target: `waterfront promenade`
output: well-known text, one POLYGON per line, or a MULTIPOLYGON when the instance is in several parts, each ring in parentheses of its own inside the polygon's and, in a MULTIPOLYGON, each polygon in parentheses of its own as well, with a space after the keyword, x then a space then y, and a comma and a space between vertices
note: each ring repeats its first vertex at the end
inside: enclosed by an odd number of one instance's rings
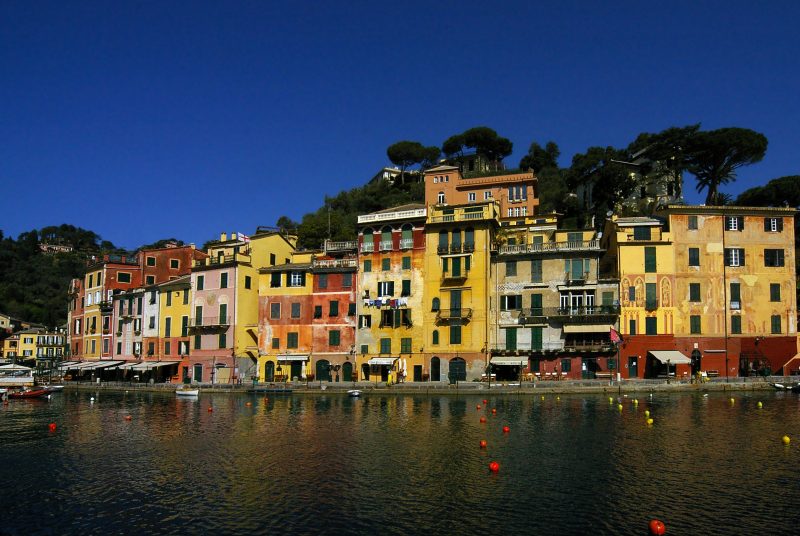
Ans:
MULTIPOLYGON (((495 383, 475 382, 460 382, 453 384, 442 382, 407 382, 390 385, 372 382, 293 382, 226 384, 200 384, 198 388, 207 393, 256 394, 280 393, 305 394, 337 394, 346 395, 348 390, 359 389, 366 395, 372 393, 405 395, 409 394, 452 395, 482 393, 498 395, 520 395, 604 393, 631 394, 657 392, 685 392, 766 391, 774 390, 773 383, 791 384, 797 381, 795 377, 773 376, 745 378, 719 378, 700 383, 683 380, 624 380, 619 382, 603 380, 581 380, 495 383)), ((64 388, 68 390, 85 390, 169 392, 180 386, 173 384, 155 384, 128 382, 67 382, 64 388)))

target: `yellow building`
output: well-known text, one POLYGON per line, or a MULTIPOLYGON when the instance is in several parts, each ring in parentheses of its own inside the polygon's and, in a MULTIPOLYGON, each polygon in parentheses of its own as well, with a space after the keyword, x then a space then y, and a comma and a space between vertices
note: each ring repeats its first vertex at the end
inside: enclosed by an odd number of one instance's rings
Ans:
POLYGON ((15 333, 3 341, 3 357, 17 362, 37 360, 37 362, 48 361, 54 362, 62 360, 64 354, 66 342, 66 336, 62 333, 39 328, 30 328, 15 333))
POLYGON ((386 382, 439 380, 431 372, 428 354, 434 350, 425 339, 424 314, 427 306, 424 301, 426 244, 425 228, 426 208, 420 203, 391 208, 358 217, 360 262, 359 280, 358 321, 356 335, 357 362, 362 380, 386 382))
POLYGON ((430 381, 462 381, 481 378, 488 364, 490 295, 490 263, 494 234, 499 227, 498 204, 492 200, 458 205, 429 204, 425 229, 424 298, 425 354, 430 366, 430 381))

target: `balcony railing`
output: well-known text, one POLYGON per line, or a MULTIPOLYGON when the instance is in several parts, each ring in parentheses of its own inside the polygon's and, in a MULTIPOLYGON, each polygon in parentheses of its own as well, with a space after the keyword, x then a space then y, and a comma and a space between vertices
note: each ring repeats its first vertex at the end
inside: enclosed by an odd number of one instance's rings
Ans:
POLYGON ((494 345, 491 350, 493 355, 523 355, 550 352, 562 351, 564 348, 564 341, 544 341, 537 345, 532 342, 527 342, 517 341, 515 348, 509 348, 505 345, 494 345))
POLYGON ((353 258, 347 258, 345 259, 315 259, 312 263, 313 268, 353 268, 357 267, 358 263, 357 259, 353 258))
POLYGON ((98 303, 99 308, 101 312, 109 312, 111 311, 113 307, 113 303, 110 301, 102 301, 98 303))
POLYGON ((413 248, 414 242, 413 243, 413 238, 402 238, 400 241, 400 249, 409 249, 413 248))
POLYGON ((381 240, 379 243, 379 247, 380 251, 389 251, 393 249, 393 244, 391 240, 385 241, 381 240))
POLYGON ((418 218, 425 218, 427 210, 423 207, 418 209, 390 212, 384 212, 359 216, 357 220, 358 224, 380 221, 385 221, 401 219, 418 218))
POLYGON ((458 272, 447 271, 442 273, 441 279, 442 281, 451 280, 462 280, 468 278, 468 270, 463 269, 458 272))
POLYGON ((369 242, 365 242, 361 244, 361 249, 359 250, 363 253, 369 253, 374 252, 374 243, 370 240, 369 242))
POLYGON ((564 323, 586 323, 613 322, 619 314, 621 308, 617 305, 595 305, 593 306, 582 306, 565 308, 555 307, 545 307, 524 309, 520 312, 519 319, 520 323, 528 324, 533 323, 541 323, 549 319, 564 323))
POLYGON ((495 204, 486 204, 488 205, 479 206, 456 208, 434 208, 431 212, 429 219, 430 223, 445 223, 463 221, 471 221, 489 219, 497 217, 495 204))
POLYGON ((228 327, 230 320, 229 314, 224 316, 220 316, 196 318, 190 318, 188 327, 197 329, 206 328, 211 328, 228 327))
POLYGON ((330 252, 334 251, 338 252, 345 251, 352 251, 358 248, 358 241, 337 241, 325 240, 324 245, 324 249, 326 252, 330 252))
POLYGON ((555 242, 524 244, 504 245, 500 247, 499 252, 501 254, 545 253, 550 252, 557 252, 580 251, 593 250, 600 251, 599 240, 591 240, 589 241, 577 241, 555 242))
POLYGON ((608 342, 592 340, 569 340, 564 342, 564 351, 571 352, 615 352, 615 346, 610 341, 608 342))
POLYGON ((461 244, 451 244, 450 247, 450 253, 460 253, 462 252, 462 248, 461 244))
POLYGON ((193 261, 193 267, 212 266, 218 266, 238 262, 251 263, 251 255, 241 252, 237 252, 231 255, 223 255, 210 257, 203 259, 197 259, 193 261))
POLYGON ((441 309, 437 312, 436 321, 465 320, 471 318, 472 314, 472 308, 461 308, 459 309, 441 309))

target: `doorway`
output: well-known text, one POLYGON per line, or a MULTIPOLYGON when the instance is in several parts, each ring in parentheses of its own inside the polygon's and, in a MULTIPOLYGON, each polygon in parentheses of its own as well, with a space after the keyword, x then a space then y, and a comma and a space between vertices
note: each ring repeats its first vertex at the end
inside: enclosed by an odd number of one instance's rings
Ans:
POLYGON ((325 360, 318 360, 316 364, 316 379, 319 381, 323 381, 330 382, 331 378, 330 369, 331 369, 329 361, 325 360))
POLYGON ((275 366, 273 361, 267 361, 265 365, 265 382, 273 382, 274 380, 275 366))
POLYGON ((193 380, 198 383, 202 383, 203 379, 203 368, 201 364, 196 364, 193 368, 193 380))
POLYGON ((348 362, 342 363, 342 370, 343 382, 349 382, 353 381, 352 377, 353 369, 352 363, 348 362))
POLYGON ((422 365, 414 365, 413 368, 413 381, 416 382, 421 382, 422 380, 422 365))
POLYGON ((638 378, 638 356, 628 356, 628 378, 638 378))
POLYGON ((430 371, 430 381, 438 382, 441 381, 440 372, 440 358, 436 357, 431 358, 430 371))
POLYGON ((449 365, 449 372, 448 377, 451 383, 455 383, 458 381, 466 381, 466 364, 465 360, 459 357, 457 357, 450 360, 449 365))

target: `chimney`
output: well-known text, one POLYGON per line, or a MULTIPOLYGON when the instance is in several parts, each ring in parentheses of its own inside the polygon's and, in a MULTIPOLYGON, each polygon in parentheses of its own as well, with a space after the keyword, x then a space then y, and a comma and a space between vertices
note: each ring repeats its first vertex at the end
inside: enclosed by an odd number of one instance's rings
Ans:
POLYGON ((222 232, 220 236, 220 240, 221 242, 225 242, 227 240, 227 236, 226 233, 222 232))

